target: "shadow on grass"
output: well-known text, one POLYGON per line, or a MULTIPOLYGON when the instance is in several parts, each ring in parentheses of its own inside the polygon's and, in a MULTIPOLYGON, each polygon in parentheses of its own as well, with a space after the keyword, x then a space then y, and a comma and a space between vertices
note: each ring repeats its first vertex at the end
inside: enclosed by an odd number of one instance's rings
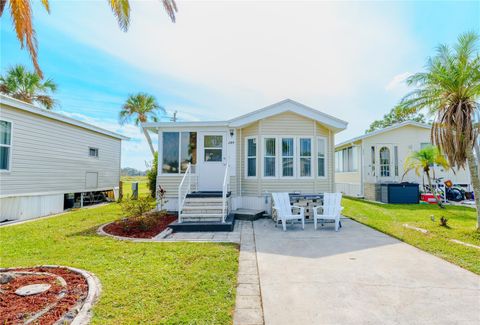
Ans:
POLYGON ((71 233, 65 236, 68 237, 78 237, 78 236, 82 237, 86 237, 99 236, 97 233, 98 228, 103 224, 99 224, 79 231, 77 232, 71 233))

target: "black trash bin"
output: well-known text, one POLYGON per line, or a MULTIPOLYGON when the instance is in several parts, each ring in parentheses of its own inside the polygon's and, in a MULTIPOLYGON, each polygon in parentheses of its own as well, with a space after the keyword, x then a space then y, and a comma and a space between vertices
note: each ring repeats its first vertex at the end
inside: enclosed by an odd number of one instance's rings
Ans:
POLYGON ((401 204, 419 204, 419 185, 416 183, 381 183, 380 186, 380 201, 384 203, 401 204))

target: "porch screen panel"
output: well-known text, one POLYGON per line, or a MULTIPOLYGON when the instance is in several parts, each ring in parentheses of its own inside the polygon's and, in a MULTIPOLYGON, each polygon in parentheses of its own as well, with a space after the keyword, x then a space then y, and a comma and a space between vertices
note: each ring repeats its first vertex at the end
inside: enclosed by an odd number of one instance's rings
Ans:
POLYGON ((317 142, 318 147, 317 154, 318 174, 319 177, 325 177, 326 175, 326 168, 325 164, 326 152, 326 140, 323 138, 319 138, 317 142))
POLYGON ((180 151, 180 160, 181 158, 180 168, 182 173, 186 171, 189 163, 195 166, 197 159, 197 132, 181 132, 180 151))
POLYGON ((292 138, 282 138, 282 176, 285 177, 293 177, 294 175, 294 139, 292 138))
POLYGON ((276 175, 275 171, 276 159, 276 139, 274 138, 265 138, 264 149, 264 176, 267 177, 275 177, 276 175))
POLYGON ((256 177, 256 159, 257 145, 256 140, 255 138, 251 138, 247 140, 247 177, 256 177))
POLYGON ((311 175, 311 139, 307 138, 301 138, 300 141, 300 176, 303 177, 310 177, 311 175))
POLYGON ((163 141, 162 158, 163 156, 162 165, 162 173, 179 173, 179 132, 163 132, 163 141))

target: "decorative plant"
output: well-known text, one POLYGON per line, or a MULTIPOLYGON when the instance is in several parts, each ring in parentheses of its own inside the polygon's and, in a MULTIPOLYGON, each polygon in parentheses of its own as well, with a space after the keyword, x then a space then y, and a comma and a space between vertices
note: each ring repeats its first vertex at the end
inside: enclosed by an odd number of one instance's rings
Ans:
POLYGON ((165 208, 164 210, 164 205, 169 201, 165 199, 166 192, 164 188, 160 185, 158 185, 156 195, 158 202, 159 200, 160 207, 160 211, 162 211, 166 212, 165 208))
POLYGON ((142 215, 147 212, 152 210, 154 206, 154 199, 148 196, 140 197, 135 200, 131 198, 124 200, 120 203, 123 214, 127 217, 138 217, 142 215))
POLYGON ((437 202, 439 206, 443 208, 443 205, 437 194, 433 189, 432 185, 431 176, 430 172, 433 172, 434 177, 434 165, 436 164, 448 170, 449 165, 445 158, 437 147, 433 146, 428 146, 420 150, 412 152, 405 162, 404 166, 405 172, 401 179, 403 179, 408 172, 414 169, 416 173, 419 177, 422 170, 427 177, 429 187, 437 202))
POLYGON ((443 216, 440 219, 440 226, 444 227, 449 228, 448 224, 446 223, 448 223, 448 219, 443 216))

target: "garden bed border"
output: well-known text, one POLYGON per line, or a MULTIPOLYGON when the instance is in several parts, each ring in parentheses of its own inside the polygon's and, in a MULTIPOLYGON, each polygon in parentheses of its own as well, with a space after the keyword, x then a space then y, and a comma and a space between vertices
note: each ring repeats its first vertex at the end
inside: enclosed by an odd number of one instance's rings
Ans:
POLYGON ((92 309, 95 303, 98 302, 102 289, 101 283, 99 279, 91 272, 84 270, 72 267, 59 265, 39 265, 41 266, 21 267, 0 268, 1 272, 15 271, 15 270, 23 268, 62 268, 67 269, 80 275, 84 277, 87 282, 88 288, 87 296, 84 301, 77 313, 70 324, 71 325, 85 325, 89 323, 93 315, 92 313, 92 309))

